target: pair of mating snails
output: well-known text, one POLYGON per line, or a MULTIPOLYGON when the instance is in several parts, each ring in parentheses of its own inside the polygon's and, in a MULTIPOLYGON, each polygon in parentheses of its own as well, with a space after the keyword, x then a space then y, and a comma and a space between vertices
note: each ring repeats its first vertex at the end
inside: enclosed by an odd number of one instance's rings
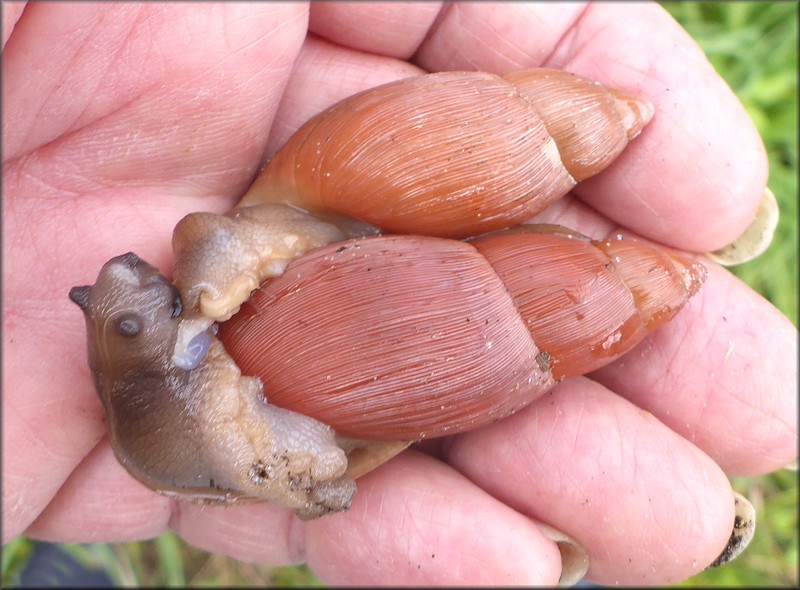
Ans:
POLYGON ((436 73, 402 80, 351 96, 308 121, 271 160, 240 203, 225 215, 194 213, 182 219, 174 230, 174 285, 131 252, 105 263, 94 286, 73 287, 69 296, 85 313, 90 367, 104 407, 112 445, 119 460, 138 480, 163 493, 195 500, 230 502, 268 499, 294 509, 303 519, 348 509, 355 493, 354 479, 419 439, 463 432, 503 418, 530 403, 562 379, 586 373, 618 358, 679 311, 705 280, 705 268, 692 256, 620 236, 596 242, 564 227, 518 225, 612 162, 654 115, 649 102, 560 71, 537 68, 501 76, 475 72, 436 73))

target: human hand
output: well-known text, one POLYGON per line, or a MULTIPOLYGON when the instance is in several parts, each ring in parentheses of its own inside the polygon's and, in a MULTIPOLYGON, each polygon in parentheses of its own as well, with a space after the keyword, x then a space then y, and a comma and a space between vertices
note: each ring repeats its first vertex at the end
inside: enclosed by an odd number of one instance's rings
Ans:
POLYGON ((362 479, 350 512, 301 524, 286 510, 271 505, 213 508, 171 502, 136 483, 113 458, 86 364, 83 320, 65 296, 71 285, 92 281, 105 259, 132 249, 164 270, 171 266, 170 238, 175 222, 191 210, 228 210, 243 192, 262 163, 309 115, 358 90, 425 70, 459 69, 508 70, 541 65, 559 67, 646 97, 656 104, 656 118, 613 167, 540 216, 600 237, 621 223, 648 237, 688 250, 708 251, 732 241, 749 223, 766 179, 766 166, 760 141, 739 104, 686 35, 656 6, 454 5, 435 22, 439 5, 315 5, 308 40, 303 5, 29 5, 4 49, 5 317, 3 542, 19 534, 57 541, 116 541, 147 538, 171 527, 192 544, 243 559, 276 564, 304 561, 328 583, 554 583, 560 573, 559 553, 531 519, 541 520, 573 536, 590 554, 589 580, 601 583, 662 583, 687 577, 711 562, 727 542, 732 520, 732 496, 725 474, 763 474, 796 459, 796 330, 775 309, 713 263, 707 283, 676 319, 619 362, 588 377, 565 382, 525 410, 495 426, 443 441, 426 452, 410 451, 362 479))

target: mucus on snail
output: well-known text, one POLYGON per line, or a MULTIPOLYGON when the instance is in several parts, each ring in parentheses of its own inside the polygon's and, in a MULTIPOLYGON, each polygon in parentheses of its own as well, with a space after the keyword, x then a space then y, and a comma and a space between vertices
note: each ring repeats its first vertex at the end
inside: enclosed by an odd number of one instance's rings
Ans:
POLYGON ((493 422, 526 406, 560 380, 592 370, 619 357, 679 311, 704 281, 705 269, 692 256, 621 236, 598 242, 559 226, 518 225, 612 162, 654 114, 648 102, 557 70, 535 69, 500 76, 477 72, 450 72, 410 78, 369 90, 341 102, 308 121, 269 162, 238 206, 226 214, 192 213, 179 222, 173 235, 174 285, 131 252, 104 264, 94 286, 73 287, 69 297, 85 311, 90 368, 105 411, 112 447, 129 472, 153 489, 185 499, 224 502, 271 500, 294 509, 303 519, 348 509, 356 490, 354 479, 421 438, 453 434, 493 422))

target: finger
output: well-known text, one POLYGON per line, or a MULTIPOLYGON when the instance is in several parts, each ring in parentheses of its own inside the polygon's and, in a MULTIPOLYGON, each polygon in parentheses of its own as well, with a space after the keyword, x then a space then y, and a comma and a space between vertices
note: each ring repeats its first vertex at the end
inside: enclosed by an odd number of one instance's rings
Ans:
POLYGON ((693 575, 712 562, 725 546, 732 529, 734 500, 726 477, 710 459, 654 418, 596 383, 580 378, 565 382, 526 409, 500 423, 454 438, 444 457, 479 486, 513 508, 549 524, 575 538, 590 555, 587 579, 596 583, 630 585, 669 583, 693 575))
MULTIPOLYGON (((368 54, 335 45, 310 34, 303 45, 277 112, 267 148, 267 154, 272 155, 310 118, 339 101, 363 90, 399 79, 424 73, 421 69, 409 63, 389 57, 368 54)), ((323 4, 332 8, 340 4, 323 4)))
POLYGON ((79 318, 65 321, 66 304, 52 305, 52 299, 57 296, 65 298, 67 291, 49 293, 46 288, 29 289, 23 299, 16 299, 20 290, 14 288, 14 278, 39 276, 43 273, 19 274, 18 264, 8 261, 4 266, 5 303, 3 353, 4 357, 2 426, 3 432, 3 542, 22 533, 52 499, 70 473, 103 436, 104 429, 101 406, 91 384, 86 365, 86 358, 83 323, 79 318))
POLYGON ((458 585, 463 584, 519 584, 554 585, 560 575, 560 558, 557 548, 525 517, 496 500, 452 470, 422 454, 409 450, 381 469, 360 480, 357 500, 347 514, 335 519, 323 519, 311 524, 307 539, 309 565, 331 584, 401 585, 416 584, 458 585), (341 543, 343 533, 353 539, 353 543, 341 543))
POLYGON ((639 406, 650 411, 671 428, 707 453, 730 475, 755 475, 773 471, 797 460, 798 407, 797 384, 798 331, 778 310, 724 269, 706 260, 709 276, 700 291, 671 323, 656 332, 628 355, 592 374, 594 378, 639 406))
POLYGON ((493 72, 505 72, 546 65, 549 57, 560 42, 564 34, 581 20, 587 4, 580 2, 563 3, 547 2, 516 2, 512 3, 449 3, 441 12, 415 56, 414 62, 431 71, 456 70, 475 70, 493 72))
POLYGON ((259 503, 231 506, 211 506, 177 502, 170 527, 187 542, 194 546, 210 552, 227 555, 241 561, 277 566, 305 563, 305 531, 303 522, 298 519, 291 510, 272 503, 259 503))
POLYGON ((758 133, 738 100, 715 72, 695 43, 664 10, 654 4, 619 5, 607 3, 580 5, 452 3, 419 49, 414 61, 428 70, 457 69, 507 71, 524 67, 543 66, 558 67, 651 100, 657 110, 652 122, 610 169, 576 188, 581 197, 612 219, 650 238, 688 250, 709 251, 732 242, 752 220, 765 186, 767 171, 766 155, 758 133))
POLYGON ((346 513, 326 517, 300 525, 286 510, 276 511, 274 506, 202 510, 192 506, 184 507, 175 523, 176 531, 189 542, 209 550, 247 560, 274 564, 307 561, 310 568, 328 584, 361 585, 432 584, 553 584, 558 581, 560 557, 554 543, 546 538, 530 520, 505 506, 444 465, 419 453, 408 451, 361 479, 352 508, 346 513))
MULTIPOLYGON (((671 322, 659 329, 623 358, 592 373, 592 378, 641 407, 651 412, 672 429, 707 453, 730 475, 755 475, 773 471, 797 459, 798 408, 797 383, 797 329, 777 309, 731 274, 712 262, 704 260, 709 276, 699 291, 671 322)), ((562 224, 597 239, 612 235, 620 230, 571 195, 530 221, 562 224)))
POLYGON ((146 539, 159 535, 167 529, 172 515, 173 503, 165 497, 157 494, 134 479, 119 463, 106 438, 91 451, 71 474, 52 500, 31 525, 23 532, 26 536, 54 542, 119 542, 146 539))
POLYGON ((388 2, 374 3, 352 2, 314 2, 310 10, 309 29, 318 35, 343 47, 374 54, 402 59, 409 59, 418 48, 441 9, 441 2, 388 2))
POLYGON ((11 3, 7 2, 2 4, 2 47, 5 51, 5 46, 17 22, 21 16, 26 6, 26 2, 17 2, 11 3))

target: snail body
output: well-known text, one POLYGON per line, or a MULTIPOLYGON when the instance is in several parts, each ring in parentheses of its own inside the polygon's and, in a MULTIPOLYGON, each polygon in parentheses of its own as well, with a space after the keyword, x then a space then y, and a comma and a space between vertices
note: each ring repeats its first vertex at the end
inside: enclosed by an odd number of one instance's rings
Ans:
POLYGON ((532 70, 504 75, 462 72, 436 74, 403 80, 353 96, 307 122, 272 159, 237 207, 225 214, 191 213, 173 231, 174 285, 131 253, 107 262, 94 285, 73 288, 69 297, 84 310, 90 363, 117 457, 135 477, 157 491, 188 499, 225 502, 269 499, 292 508, 304 519, 348 509, 356 488, 352 480, 421 438, 453 434, 497 420, 525 406, 562 379, 592 370, 619 357, 677 312, 701 285, 705 270, 692 257, 621 236, 598 242, 559 226, 516 226, 610 163, 652 117, 648 102, 555 70, 532 70))
POLYGON ((256 378, 243 376, 217 339, 212 339, 201 362, 189 371, 172 362, 173 349, 181 321, 182 305, 177 289, 152 267, 131 252, 111 259, 104 265, 94 286, 75 286, 68 296, 85 312, 90 370, 104 407, 111 445, 120 463, 138 480, 163 494, 197 501, 227 503, 246 501, 256 497, 294 507, 300 516, 307 518, 348 508, 355 489, 352 479, 345 475, 347 459, 330 428, 311 418, 265 403, 261 382, 256 378))

